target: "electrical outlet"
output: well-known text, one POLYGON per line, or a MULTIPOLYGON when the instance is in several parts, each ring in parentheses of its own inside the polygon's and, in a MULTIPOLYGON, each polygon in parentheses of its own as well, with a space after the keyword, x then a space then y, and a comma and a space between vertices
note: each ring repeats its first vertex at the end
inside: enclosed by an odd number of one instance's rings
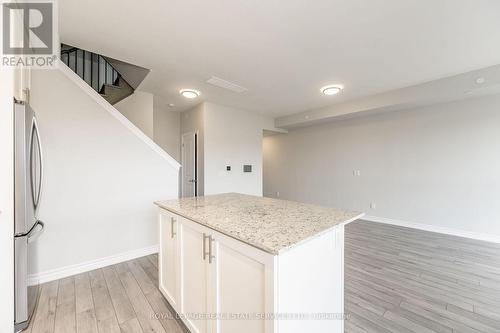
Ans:
POLYGON ((280 197, 280 193, 278 190, 276 193, 276 197, 279 198, 280 197))
POLYGON ((372 203, 374 202, 370 203, 370 208, 372 209, 376 209, 376 203, 372 203))

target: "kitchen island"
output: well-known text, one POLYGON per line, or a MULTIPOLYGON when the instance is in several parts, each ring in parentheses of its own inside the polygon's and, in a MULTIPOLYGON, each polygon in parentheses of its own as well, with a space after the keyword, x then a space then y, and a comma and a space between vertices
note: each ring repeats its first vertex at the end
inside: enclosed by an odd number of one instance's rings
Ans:
POLYGON ((362 217, 360 213, 282 200, 232 193, 155 202, 159 209, 159 229, 160 241, 159 264, 159 289, 179 315, 192 333, 216 332, 221 333, 244 333, 343 332, 343 263, 344 225, 362 217))

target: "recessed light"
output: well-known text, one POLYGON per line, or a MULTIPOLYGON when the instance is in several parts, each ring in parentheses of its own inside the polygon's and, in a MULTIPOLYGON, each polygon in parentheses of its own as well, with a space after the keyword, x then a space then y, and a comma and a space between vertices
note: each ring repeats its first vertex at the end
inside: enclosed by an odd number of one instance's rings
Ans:
POLYGON ((196 90, 192 89, 181 89, 179 92, 182 96, 186 98, 191 99, 198 97, 200 94, 200 92, 196 90))
POLYGON ((484 77, 480 77, 476 79, 476 83, 479 84, 483 84, 485 82, 485 78, 484 77))
POLYGON ((173 108, 175 105, 176 104, 170 103, 169 102, 168 107, 173 108))
POLYGON ((343 90, 343 86, 341 85, 331 85, 323 87, 320 89, 322 93, 329 96, 338 94, 340 92, 343 90))

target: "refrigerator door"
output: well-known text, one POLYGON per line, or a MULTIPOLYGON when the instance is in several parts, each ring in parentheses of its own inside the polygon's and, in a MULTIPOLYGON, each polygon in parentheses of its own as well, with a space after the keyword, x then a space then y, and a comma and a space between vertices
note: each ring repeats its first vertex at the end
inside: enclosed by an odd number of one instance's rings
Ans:
POLYGON ((36 190, 32 186, 38 181, 32 177, 36 176, 33 165, 36 161, 32 159, 31 155, 36 155, 37 151, 34 145, 40 141, 34 138, 34 133, 39 133, 35 130, 36 126, 34 113, 30 107, 24 104, 19 103, 15 103, 15 191, 15 235, 20 235, 25 234, 29 231, 36 221, 35 214, 35 199, 36 190))
POLYGON ((37 221, 27 235, 23 236, 14 237, 15 253, 15 265, 14 269, 15 279, 15 332, 19 332, 29 325, 29 321, 34 310, 37 300, 39 287, 37 283, 31 283, 28 279, 28 268, 36 258, 37 253, 34 250, 34 245, 33 243, 42 231, 43 231, 44 225, 42 221, 37 221))
POLYGON ((23 322, 28 321, 27 288, 27 271, 28 267, 27 258, 28 247, 27 236, 22 237, 15 237, 14 241, 15 249, 14 247, 15 263, 14 269, 15 279, 15 317, 16 331, 18 331, 23 322))

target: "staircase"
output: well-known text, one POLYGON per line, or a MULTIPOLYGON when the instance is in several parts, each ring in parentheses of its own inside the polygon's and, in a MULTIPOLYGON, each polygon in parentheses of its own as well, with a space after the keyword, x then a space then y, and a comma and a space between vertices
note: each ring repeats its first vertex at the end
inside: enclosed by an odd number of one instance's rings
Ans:
POLYGON ((98 54, 64 44, 61 44, 61 61, 64 63, 79 76, 90 86, 112 105, 113 105, 132 94, 135 90, 104 57, 98 54))

